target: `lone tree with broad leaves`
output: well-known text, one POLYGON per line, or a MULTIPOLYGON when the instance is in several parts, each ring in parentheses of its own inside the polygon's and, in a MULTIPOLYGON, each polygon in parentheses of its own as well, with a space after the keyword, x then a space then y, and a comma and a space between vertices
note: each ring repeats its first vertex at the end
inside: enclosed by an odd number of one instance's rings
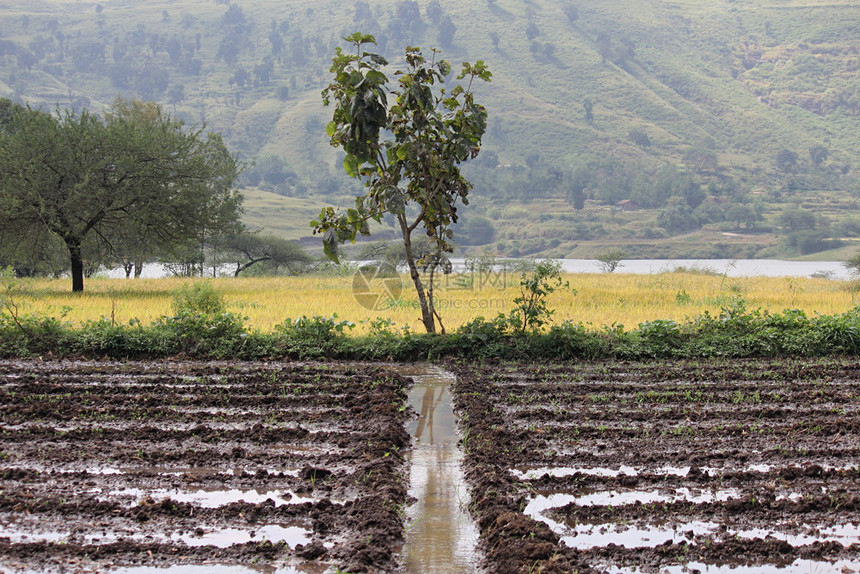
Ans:
POLYGON ((453 251, 451 226, 458 221, 458 203, 467 204, 471 184, 460 173, 459 164, 478 155, 487 124, 487 109, 474 102, 472 88, 475 79, 490 81, 491 75, 484 62, 464 63, 457 80, 467 80, 448 90, 442 87, 452 68, 447 61, 426 58, 418 47, 406 47, 405 69, 396 71, 397 83, 393 88, 381 69, 389 63, 380 55, 363 51, 366 44, 376 44, 373 35, 356 33, 343 39, 356 48, 352 54, 337 48, 331 69, 335 79, 322 93, 324 105, 334 104, 333 118, 326 127, 333 147, 342 147, 346 154, 343 164, 347 174, 362 181, 367 192, 356 197, 355 207, 343 211, 329 207, 322 210, 319 219, 311 222, 315 233, 322 233, 325 254, 338 263, 337 246, 347 240, 354 242, 358 233, 369 235, 369 220, 380 222, 385 213, 393 215, 400 229, 409 273, 416 290, 422 315, 422 321, 428 333, 436 333, 438 319, 442 334, 445 330, 433 301, 434 273, 439 268, 447 274, 452 268, 446 254, 453 251), (414 250, 416 229, 428 237, 432 246, 429 254, 419 257, 414 250), (426 287, 421 275, 421 269, 429 273, 426 287))

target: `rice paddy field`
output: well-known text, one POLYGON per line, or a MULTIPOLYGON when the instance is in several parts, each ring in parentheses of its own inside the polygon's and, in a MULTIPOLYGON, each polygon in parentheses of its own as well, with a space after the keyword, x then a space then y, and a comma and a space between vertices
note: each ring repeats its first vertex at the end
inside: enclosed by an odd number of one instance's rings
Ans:
MULTIPOLYGON (((355 276, 304 275, 295 277, 190 279, 184 278, 140 279, 87 279, 84 294, 72 294, 69 280, 17 280, 11 294, 21 313, 38 313, 61 318, 75 325, 104 318, 123 325, 135 320, 145 324, 172 313, 173 294, 184 286, 206 281, 225 298, 229 311, 246 318, 246 327, 266 333, 287 319, 333 315, 356 324, 353 335, 368 331, 370 321, 390 320, 396 330, 407 326, 414 332, 422 332, 416 295, 408 276, 371 279, 355 276)), ((658 319, 686 320, 707 312, 714 313, 741 297, 748 308, 779 312, 788 309, 802 309, 809 315, 843 313, 858 303, 858 289, 854 282, 822 278, 772 277, 735 278, 692 272, 667 272, 648 275, 632 274, 566 274, 571 290, 559 290, 551 295, 549 307, 556 310, 553 319, 557 324, 567 320, 597 327, 620 324, 633 329, 641 322, 658 319)), ((519 274, 455 275, 443 277, 435 296, 446 327, 449 331, 481 315, 488 319, 509 311, 519 293, 519 274)))

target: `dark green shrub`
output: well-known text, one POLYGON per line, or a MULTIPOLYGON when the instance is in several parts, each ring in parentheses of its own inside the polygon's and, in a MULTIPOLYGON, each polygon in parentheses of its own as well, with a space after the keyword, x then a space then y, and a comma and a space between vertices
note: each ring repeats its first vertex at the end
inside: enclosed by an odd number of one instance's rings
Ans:
POLYGON ((173 350, 172 342, 165 331, 151 327, 147 328, 142 326, 138 320, 131 320, 128 325, 118 325, 108 319, 102 319, 97 321, 90 321, 84 324, 78 331, 74 341, 75 352, 89 356, 106 356, 116 358, 131 358, 169 355, 173 350))
POLYGON ((503 338, 505 334, 509 333, 511 326, 504 314, 499 314, 495 319, 487 321, 483 316, 479 316, 458 328, 456 333, 484 341, 495 340, 503 338))
POLYGON ((44 354, 61 356, 69 353, 70 346, 76 335, 68 323, 57 318, 36 314, 19 315, 15 313, 2 312, 0 316, 0 355, 8 357, 17 356, 46 355, 44 354))
POLYGON ((638 355, 657 358, 674 356, 678 353, 684 342, 684 335, 679 324, 672 320, 654 320, 639 324, 637 329, 631 336, 637 340, 638 355))
POLYGON ((820 316, 811 322, 811 329, 819 336, 819 343, 818 354, 835 354, 839 353, 852 354, 860 353, 860 307, 855 307, 851 310, 842 314, 827 316, 820 316))
POLYGON ((170 354, 180 353, 184 354, 223 357, 232 356, 239 352, 247 335, 243 323, 245 319, 227 311, 223 298, 209 283, 200 283, 192 286, 184 286, 174 294, 173 308, 174 316, 161 316, 153 325, 155 339, 162 342, 157 344, 158 349, 170 354))
POLYGON ((559 325, 552 326, 546 335, 536 336, 533 341, 534 354, 541 357, 551 358, 557 356, 569 359, 592 359, 606 356, 610 353, 605 339, 598 333, 589 330, 581 323, 574 323, 570 321, 566 321, 559 325))
POLYGON ((172 306, 175 316, 188 315, 202 315, 210 318, 226 312, 226 306, 222 295, 216 292, 210 283, 198 283, 190 286, 186 284, 174 293, 172 306))
POLYGON ((511 337, 512 327, 507 316, 500 314, 494 319, 486 320, 482 315, 458 328, 456 334, 452 337, 453 343, 450 350, 457 356, 468 357, 502 357, 507 355, 506 351, 511 345, 511 337))
POLYGON ((345 330, 352 330, 356 324, 348 321, 338 321, 335 313, 332 317, 315 316, 310 318, 303 316, 293 320, 288 318, 282 323, 275 326, 275 346, 288 356, 300 358, 320 358, 336 356, 344 354, 345 330))

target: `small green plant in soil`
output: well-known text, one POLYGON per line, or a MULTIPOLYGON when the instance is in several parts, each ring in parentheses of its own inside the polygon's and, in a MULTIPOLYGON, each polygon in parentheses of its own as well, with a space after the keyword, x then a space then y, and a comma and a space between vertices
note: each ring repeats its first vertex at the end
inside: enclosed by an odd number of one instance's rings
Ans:
POLYGON ((520 282, 520 295, 514 299, 515 307, 507 317, 507 321, 514 333, 522 335, 529 331, 538 332, 550 321, 554 311, 548 306, 548 297, 558 289, 565 289, 577 293, 562 277, 562 270, 560 261, 545 260, 537 264, 533 272, 522 272, 520 282))

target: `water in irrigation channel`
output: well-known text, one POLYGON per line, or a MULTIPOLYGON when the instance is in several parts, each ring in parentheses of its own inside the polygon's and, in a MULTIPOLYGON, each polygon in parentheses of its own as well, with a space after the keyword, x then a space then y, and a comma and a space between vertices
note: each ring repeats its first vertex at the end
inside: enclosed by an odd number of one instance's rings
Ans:
POLYGON ((461 464, 463 455, 458 446, 458 437, 449 386, 454 380, 454 375, 432 365, 407 365, 396 369, 401 375, 412 377, 415 383, 409 393, 409 404, 420 416, 410 424, 410 432, 413 437, 409 494, 417 500, 407 511, 408 521, 406 540, 403 550, 406 573, 458 574, 476 572, 478 531, 468 512, 468 494, 461 464))

